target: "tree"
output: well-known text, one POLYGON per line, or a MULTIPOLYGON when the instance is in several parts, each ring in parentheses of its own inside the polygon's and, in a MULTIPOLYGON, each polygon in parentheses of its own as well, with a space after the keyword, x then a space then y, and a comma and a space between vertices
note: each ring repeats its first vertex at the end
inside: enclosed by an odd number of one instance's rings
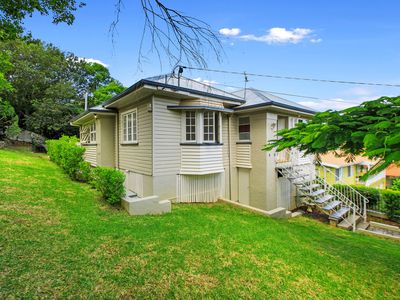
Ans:
POLYGON ((90 100, 90 106, 93 106, 98 105, 110 99, 114 96, 120 93, 126 89, 122 84, 115 80, 114 80, 109 83, 109 84, 101 86, 97 90, 93 92, 93 96, 90 100))
MULTIPOLYGON (((144 26, 139 51, 139 56, 138 60, 139 66, 144 57, 143 53, 143 49, 146 36, 148 35, 150 43, 149 48, 150 51, 155 51, 161 64, 161 57, 162 51, 167 57, 170 64, 175 66, 179 64, 186 63, 190 65, 194 64, 203 67, 207 67, 206 51, 215 55, 218 61, 221 59, 222 45, 218 36, 211 28, 208 24, 194 17, 189 16, 174 8, 165 5, 165 1, 155 0, 139 0, 144 13, 144 26)), ((110 30, 113 40, 119 20, 123 5, 123 0, 116 0, 116 16, 110 27, 110 30)))
POLYGON ((4 140, 4 138, 8 138, 12 137, 16 135, 20 132, 20 129, 18 125, 18 117, 16 114, 14 109, 9 102, 5 101, 0 98, 0 140, 4 140))
POLYGON ((297 123, 294 128, 281 130, 277 133, 281 138, 272 141, 264 147, 264 150, 271 150, 275 148, 278 152, 287 148, 296 147, 308 154, 322 154, 333 151, 351 161, 355 155, 364 155, 371 159, 378 160, 378 163, 368 172, 364 178, 372 174, 378 173, 388 167, 389 165, 400 161, 400 97, 382 97, 376 100, 365 102, 358 106, 339 111, 329 111, 318 113, 307 123, 297 123))
POLYGON ((40 41, 13 40, 0 42, 1 53, 8 53, 12 68, 7 68, 3 78, 12 85, 14 89, 0 91, 0 96, 9 101, 19 116, 19 123, 21 127, 35 132, 50 138, 55 138, 64 134, 75 134, 77 129, 70 126, 69 122, 72 117, 83 111, 84 105, 83 101, 85 92, 90 92, 109 84, 114 80, 111 76, 107 68, 96 63, 89 63, 77 57, 71 53, 65 53, 50 44, 46 44, 40 41))
POLYGON ((75 18, 74 14, 77 9, 83 7, 85 3, 72 0, 55 1, 51 0, 40 0, 20 1, 0 0, 0 26, 3 30, 3 38, 0 34, 0 39, 11 39, 23 33, 23 20, 27 17, 31 17, 36 11, 42 15, 52 15, 53 21, 54 24, 63 23, 70 25, 74 22, 75 18))

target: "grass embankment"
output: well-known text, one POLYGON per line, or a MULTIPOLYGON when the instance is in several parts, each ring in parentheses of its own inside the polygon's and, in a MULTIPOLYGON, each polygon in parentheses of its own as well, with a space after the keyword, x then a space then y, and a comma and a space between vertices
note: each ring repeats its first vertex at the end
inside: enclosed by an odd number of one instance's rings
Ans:
POLYGON ((398 298, 400 294, 400 243, 336 229, 304 217, 288 220, 270 219, 222 204, 206 205, 174 205, 172 214, 157 216, 131 217, 121 210, 111 208, 99 199, 99 194, 87 185, 71 181, 46 156, 18 151, 0 150, 0 298, 27 298, 38 297, 61 298, 93 297, 112 298, 118 297, 141 298, 337 298, 398 298))

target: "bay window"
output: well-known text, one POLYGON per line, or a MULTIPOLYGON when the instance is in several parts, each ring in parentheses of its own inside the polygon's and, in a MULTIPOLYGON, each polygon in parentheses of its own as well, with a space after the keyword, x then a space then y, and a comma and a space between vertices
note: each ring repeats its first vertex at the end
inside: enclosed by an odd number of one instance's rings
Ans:
POLYGON ((196 140, 196 112, 194 111, 187 111, 185 115, 185 140, 188 142, 195 142, 196 140))
POLYGON ((205 111, 203 116, 203 127, 204 133, 203 138, 204 142, 215 142, 215 114, 214 112, 206 111, 205 111))

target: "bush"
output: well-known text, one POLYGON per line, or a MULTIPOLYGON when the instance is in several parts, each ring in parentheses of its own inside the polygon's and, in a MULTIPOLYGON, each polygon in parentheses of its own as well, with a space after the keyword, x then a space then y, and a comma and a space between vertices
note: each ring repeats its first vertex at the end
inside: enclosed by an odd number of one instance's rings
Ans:
POLYGON ((92 174, 92 169, 91 164, 85 161, 81 161, 78 166, 77 178, 76 178, 77 180, 82 182, 86 182, 90 183, 91 182, 92 174))
POLYGON ((400 219, 400 191, 397 191, 388 189, 386 190, 382 190, 381 193, 382 199, 384 203, 384 208, 385 212, 389 218, 394 219, 400 219))
MULTIPOLYGON (((373 206, 379 203, 381 199, 381 197, 380 190, 375 188, 365 186, 361 185, 351 185, 351 187, 355 189, 358 192, 369 200, 369 205, 373 206)), ((345 187, 345 185, 339 184, 335 184, 332 186, 339 188, 339 190, 346 191, 346 189, 345 188, 341 189, 341 187, 345 187)), ((345 195, 349 197, 351 196, 349 195, 345 195)), ((346 194, 345 191, 344 194, 346 194)))
POLYGON ((114 204, 120 202, 122 197, 124 196, 125 192, 124 184, 125 176, 121 171, 112 168, 106 167, 96 167, 93 171, 93 181, 95 186, 102 194, 104 199, 110 204, 114 204))
POLYGON ((87 174, 88 170, 87 166, 84 162, 83 156, 86 149, 78 145, 78 137, 73 137, 63 136, 58 140, 47 140, 48 154, 51 160, 60 166, 71 178, 75 180, 86 181, 89 179, 87 174))
POLYGON ((5 101, 0 98, 0 140, 3 140, 5 138, 9 138, 15 136, 20 132, 20 128, 18 126, 18 116, 17 116, 13 107, 8 101, 5 101))

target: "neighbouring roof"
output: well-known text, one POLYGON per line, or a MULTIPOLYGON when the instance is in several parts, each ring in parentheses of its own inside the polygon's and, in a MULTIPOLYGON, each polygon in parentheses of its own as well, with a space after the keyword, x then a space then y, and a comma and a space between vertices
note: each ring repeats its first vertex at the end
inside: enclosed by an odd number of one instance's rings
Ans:
POLYGON ((386 170, 386 176, 395 177, 400 177, 400 167, 395 164, 391 164, 386 170))
POLYGON ((317 112, 313 110, 296 102, 288 100, 272 94, 264 91, 251 88, 247 88, 245 91, 245 88, 232 93, 242 98, 245 98, 246 102, 243 104, 235 108, 235 110, 242 110, 252 108, 267 106, 278 106, 278 107, 290 109, 312 114, 317 112))
POLYGON ((346 161, 346 157, 337 157, 334 152, 329 152, 329 153, 322 155, 320 155, 321 164, 328 167, 339 168, 354 165, 362 165, 371 166, 377 163, 371 160, 366 157, 360 156, 355 156, 353 161, 346 161))

